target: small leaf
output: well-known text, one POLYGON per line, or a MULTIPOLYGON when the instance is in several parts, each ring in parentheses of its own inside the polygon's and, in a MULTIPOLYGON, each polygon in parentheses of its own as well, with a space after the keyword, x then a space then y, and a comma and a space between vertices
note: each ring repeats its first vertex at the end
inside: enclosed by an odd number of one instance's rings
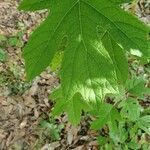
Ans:
POLYGON ((106 137, 100 136, 97 138, 97 140, 100 145, 100 146, 105 145, 108 141, 106 137))
POLYGON ((145 86, 146 82, 143 78, 139 78, 135 77, 132 79, 127 81, 126 85, 127 89, 128 92, 134 95, 139 97, 143 97, 145 93, 146 94, 150 94, 150 88, 149 88, 145 86))
POLYGON ((3 35, 0 34, 0 42, 3 42, 7 40, 7 38, 3 35))
POLYGON ((60 138, 60 134, 61 130, 65 127, 62 125, 56 125, 55 122, 49 122, 45 120, 42 120, 40 123, 40 127, 44 129, 46 131, 45 134, 46 136, 50 136, 51 139, 55 141, 55 140, 59 140, 60 138))
POLYGON ((18 44, 19 42, 20 44, 20 40, 16 37, 13 37, 9 38, 8 42, 9 46, 17 46, 18 44))
POLYGON ((141 106, 139 104, 137 100, 130 98, 126 99, 128 100, 122 101, 119 105, 120 108, 121 106, 121 112, 119 113, 123 116, 121 117, 127 118, 132 121, 135 121, 139 119, 141 110, 141 106))
POLYGON ((140 149, 140 145, 137 140, 132 139, 132 141, 128 143, 127 144, 129 148, 135 150, 139 150, 140 149))
POLYGON ((3 49, 0 48, 0 61, 5 61, 6 59, 6 54, 3 49))
POLYGON ((128 138, 128 133, 125 126, 125 122, 119 121, 120 122, 115 122, 112 124, 113 123, 109 124, 109 133, 110 137, 114 142, 114 143, 118 144, 116 143, 124 143, 128 138))
POLYGON ((120 115, 118 111, 113 105, 105 103, 102 103, 99 108, 99 113, 98 111, 99 115, 98 118, 94 121, 92 122, 91 127, 91 128, 99 130, 100 129, 104 127, 104 125, 105 125, 110 122, 113 126, 113 124, 115 121, 120 119, 120 115))
POLYGON ((138 121, 138 124, 139 128, 140 128, 146 132, 146 133, 150 135, 150 115, 145 116, 141 117, 138 121))

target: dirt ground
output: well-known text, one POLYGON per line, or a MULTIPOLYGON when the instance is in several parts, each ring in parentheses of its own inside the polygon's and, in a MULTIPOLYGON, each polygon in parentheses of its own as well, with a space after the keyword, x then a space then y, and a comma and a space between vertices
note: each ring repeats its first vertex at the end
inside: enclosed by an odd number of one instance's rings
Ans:
MULTIPOLYGON (((13 149, 18 150, 28 149, 26 150, 39 149, 45 150, 48 149, 52 150, 54 149, 63 150, 67 150, 71 149, 76 150, 98 150, 98 145, 95 138, 95 136, 99 133, 89 130, 89 122, 88 117, 82 120, 81 124, 76 128, 73 127, 68 123, 66 114, 62 116, 56 120, 55 119, 56 128, 58 128, 58 125, 64 125, 63 129, 60 132, 60 137, 58 137, 59 140, 52 139, 50 135, 45 133, 39 126, 40 122, 43 120, 48 120, 50 117, 50 112, 53 107, 53 103, 49 101, 48 97, 50 92, 59 84, 59 81, 54 73, 51 72, 49 68, 39 77, 38 77, 31 83, 27 82, 25 78, 24 66, 24 62, 21 57, 22 45, 27 42, 29 35, 33 30, 44 18, 47 14, 46 11, 42 11, 34 13, 30 13, 20 12, 17 10, 18 2, 21 0, 0 0, 0 34, 4 36, 11 41, 9 43, 5 42, 1 43, 5 50, 7 54, 7 60, 4 64, 0 62, 0 150, 9 150, 13 149), (16 37, 21 39, 21 45, 13 45, 13 41, 16 37)), ((139 5, 135 7, 136 6, 125 6, 126 9, 131 9, 146 23, 150 24, 150 6, 148 1, 140 1, 139 5)))

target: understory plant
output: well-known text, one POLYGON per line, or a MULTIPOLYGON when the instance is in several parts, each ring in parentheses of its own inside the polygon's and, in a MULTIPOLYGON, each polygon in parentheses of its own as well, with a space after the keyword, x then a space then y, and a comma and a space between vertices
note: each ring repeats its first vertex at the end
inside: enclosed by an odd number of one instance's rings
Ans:
MULTIPOLYGON (((129 69, 128 65, 127 54, 129 55, 137 53, 140 59, 148 62, 150 58, 150 28, 129 12, 125 11, 121 7, 123 3, 132 2, 132 0, 49 0, 23 0, 19 7, 20 10, 31 11, 35 11, 44 9, 48 10, 49 14, 45 20, 32 34, 28 42, 25 46, 23 51, 23 55, 25 62, 26 71, 28 80, 32 80, 49 66, 50 66, 52 70, 57 71, 61 82, 60 86, 51 94, 51 97, 56 103, 52 112, 53 115, 58 115, 64 112, 67 112, 70 122, 75 125, 79 123, 83 111, 87 112, 95 118, 91 124, 91 128, 98 130, 102 129, 106 124, 109 131, 109 143, 113 143, 116 147, 125 149, 126 148, 138 149, 139 148, 136 142, 138 140, 138 132, 144 132, 150 135, 150 116, 144 113, 143 109, 138 100, 139 96, 145 96, 142 94, 149 94, 149 89, 145 87, 145 82, 143 78, 135 78, 129 74, 129 69), (106 100, 111 99, 109 102, 106 100)), ((103 137, 104 141, 98 140, 106 146, 107 137, 103 137)))
POLYGON ((91 115, 96 117, 96 120, 91 123, 91 128, 96 130, 100 130, 100 132, 105 131, 105 135, 100 133, 98 139, 100 145, 100 149, 104 149, 108 150, 115 149, 121 149, 126 150, 130 149, 137 150, 139 149, 146 150, 150 148, 149 140, 147 140, 150 134, 150 109, 141 104, 141 103, 145 101, 146 97, 144 95, 150 93, 150 89, 145 87, 144 86, 146 81, 141 77, 135 77, 133 78, 128 80, 125 85, 126 89, 125 91, 122 91, 120 95, 115 95, 109 96, 109 100, 112 100, 108 103, 102 103, 99 109, 99 111, 95 110, 91 112, 90 111, 91 115))

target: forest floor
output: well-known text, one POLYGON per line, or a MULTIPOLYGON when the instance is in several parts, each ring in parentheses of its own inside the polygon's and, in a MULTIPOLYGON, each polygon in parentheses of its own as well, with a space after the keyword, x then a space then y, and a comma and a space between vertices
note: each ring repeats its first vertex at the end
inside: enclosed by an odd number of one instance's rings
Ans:
MULTIPOLYGON (((9 150, 13 149, 17 150, 28 149, 26 150, 38 149, 47 150, 45 149, 55 150, 53 149, 64 150, 70 150, 68 149, 77 150, 98 150, 98 144, 95 137, 98 133, 89 129, 89 121, 88 116, 81 120, 81 124, 76 128, 72 126, 67 120, 67 116, 63 115, 57 119, 53 119, 50 115, 51 109, 53 108, 53 104, 48 97, 52 90, 59 85, 59 80, 55 74, 51 72, 49 68, 32 82, 27 82, 25 76, 24 66, 24 62, 21 56, 23 45, 28 41, 29 35, 38 25, 44 18, 48 13, 45 11, 39 11, 35 13, 18 12, 17 7, 20 0, 0 0, 0 50, 5 52, 4 61, 0 63, 0 150, 9 150), (48 131, 44 128, 49 126, 48 131)), ((129 9, 138 15, 142 20, 148 24, 150 24, 150 8, 146 5, 146 1, 141 1, 140 5, 135 7, 128 5, 124 8, 129 9)))

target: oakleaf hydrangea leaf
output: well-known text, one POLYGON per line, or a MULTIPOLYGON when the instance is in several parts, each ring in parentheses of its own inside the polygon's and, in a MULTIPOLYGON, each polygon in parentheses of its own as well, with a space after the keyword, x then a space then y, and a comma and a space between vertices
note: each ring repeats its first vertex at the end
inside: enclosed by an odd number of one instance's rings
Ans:
POLYGON ((103 100, 106 94, 111 93, 118 93, 118 84, 124 84, 128 76, 128 69, 127 62, 125 58, 125 54, 126 50, 130 51, 132 49, 139 50, 144 57, 149 57, 150 53, 148 36, 149 32, 149 28, 141 22, 135 17, 121 9, 120 4, 128 1, 125 0, 120 0, 116 1, 112 0, 55 0, 35 0, 31 1, 23 0, 20 6, 20 9, 27 10, 38 10, 47 8, 50 12, 46 20, 41 25, 41 26, 34 31, 24 49, 23 56, 25 58, 27 77, 30 80, 40 74, 53 60, 57 53, 61 49, 63 56, 61 66, 61 71, 60 75, 61 81, 62 97, 65 101, 69 101, 73 102, 74 97, 77 93, 83 97, 83 101, 95 103, 103 100), (65 38, 66 40, 65 45, 61 46, 65 38))

